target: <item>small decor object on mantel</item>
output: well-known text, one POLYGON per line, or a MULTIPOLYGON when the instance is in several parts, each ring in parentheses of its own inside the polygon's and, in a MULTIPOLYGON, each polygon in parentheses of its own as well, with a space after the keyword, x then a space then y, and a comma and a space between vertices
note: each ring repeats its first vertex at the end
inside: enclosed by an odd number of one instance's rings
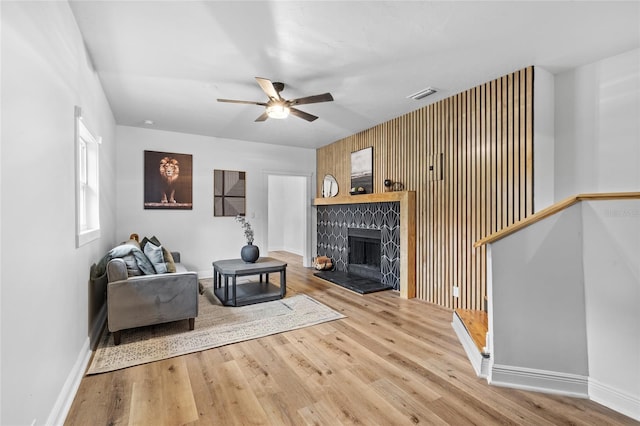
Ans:
POLYGON ((354 187, 349 190, 351 195, 364 194, 366 193, 366 189, 363 187, 354 187))
POLYGON ((322 193, 323 197, 335 197, 338 193, 338 185, 337 181, 334 176, 328 174, 323 178, 322 193))
POLYGON ((393 181, 389 179, 385 179, 383 183, 384 183, 385 191, 400 191, 404 190, 404 185, 400 182, 393 182, 393 181))
POLYGON ((245 217, 237 214, 236 219, 242 225, 247 243, 241 250, 241 258, 244 262, 249 263, 254 263, 258 260, 259 256, 259 248, 253 245, 254 237, 254 232, 251 227, 250 223, 246 221, 245 217))

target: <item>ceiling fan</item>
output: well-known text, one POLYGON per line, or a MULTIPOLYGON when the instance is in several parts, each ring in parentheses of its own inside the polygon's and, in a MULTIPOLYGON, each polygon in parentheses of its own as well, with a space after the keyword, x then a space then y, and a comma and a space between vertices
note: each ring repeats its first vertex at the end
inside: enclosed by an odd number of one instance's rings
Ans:
POLYGON ((333 101, 332 95, 327 93, 288 100, 281 97, 280 93, 285 87, 284 83, 278 82, 272 82, 266 78, 255 77, 259 85, 269 98, 268 102, 259 102, 224 99, 217 99, 218 102, 223 102, 255 105, 264 106, 266 110, 254 121, 261 122, 269 118, 284 119, 290 114, 311 122, 317 119, 318 117, 295 108, 298 105, 333 101))

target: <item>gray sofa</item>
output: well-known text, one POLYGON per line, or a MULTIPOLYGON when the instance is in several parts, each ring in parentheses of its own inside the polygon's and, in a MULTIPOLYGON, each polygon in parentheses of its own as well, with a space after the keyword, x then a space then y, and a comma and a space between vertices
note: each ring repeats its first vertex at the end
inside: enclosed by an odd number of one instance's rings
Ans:
POLYGON ((132 276, 125 259, 121 258, 111 258, 106 265, 106 272, 108 280, 107 287, 108 330, 113 334, 115 346, 121 343, 121 330, 138 327, 181 320, 189 320, 189 329, 193 331, 198 313, 198 281, 196 272, 189 272, 180 262, 180 253, 172 252, 176 272, 132 276))

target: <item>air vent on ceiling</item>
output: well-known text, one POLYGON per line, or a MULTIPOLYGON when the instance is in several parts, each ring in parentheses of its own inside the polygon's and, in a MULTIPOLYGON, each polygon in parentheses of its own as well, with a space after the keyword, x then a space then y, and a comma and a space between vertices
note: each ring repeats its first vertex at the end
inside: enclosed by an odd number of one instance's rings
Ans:
POLYGON ((419 100, 424 98, 437 92, 438 91, 434 88, 432 87, 428 87, 408 96, 407 97, 415 100, 419 100))

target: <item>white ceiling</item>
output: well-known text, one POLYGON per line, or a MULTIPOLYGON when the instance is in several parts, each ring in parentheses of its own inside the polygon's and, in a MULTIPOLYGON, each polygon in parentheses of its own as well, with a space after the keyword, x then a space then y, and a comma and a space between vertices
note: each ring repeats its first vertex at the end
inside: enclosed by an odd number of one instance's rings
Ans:
POLYGON ((310 148, 319 147, 529 65, 537 65, 555 73, 640 47, 640 2, 589 1, 520 2, 342 1, 71 1, 71 6, 118 124, 219 137, 310 148), (217 97, 262 102, 268 99, 253 78, 257 76, 286 83, 282 96, 288 99, 330 92, 336 101, 298 107, 320 118, 311 123, 296 117, 255 123, 264 107, 216 102, 217 97), (419 102, 406 97, 429 85, 440 92, 419 102), (153 120, 153 126, 144 125, 144 120, 153 120))

